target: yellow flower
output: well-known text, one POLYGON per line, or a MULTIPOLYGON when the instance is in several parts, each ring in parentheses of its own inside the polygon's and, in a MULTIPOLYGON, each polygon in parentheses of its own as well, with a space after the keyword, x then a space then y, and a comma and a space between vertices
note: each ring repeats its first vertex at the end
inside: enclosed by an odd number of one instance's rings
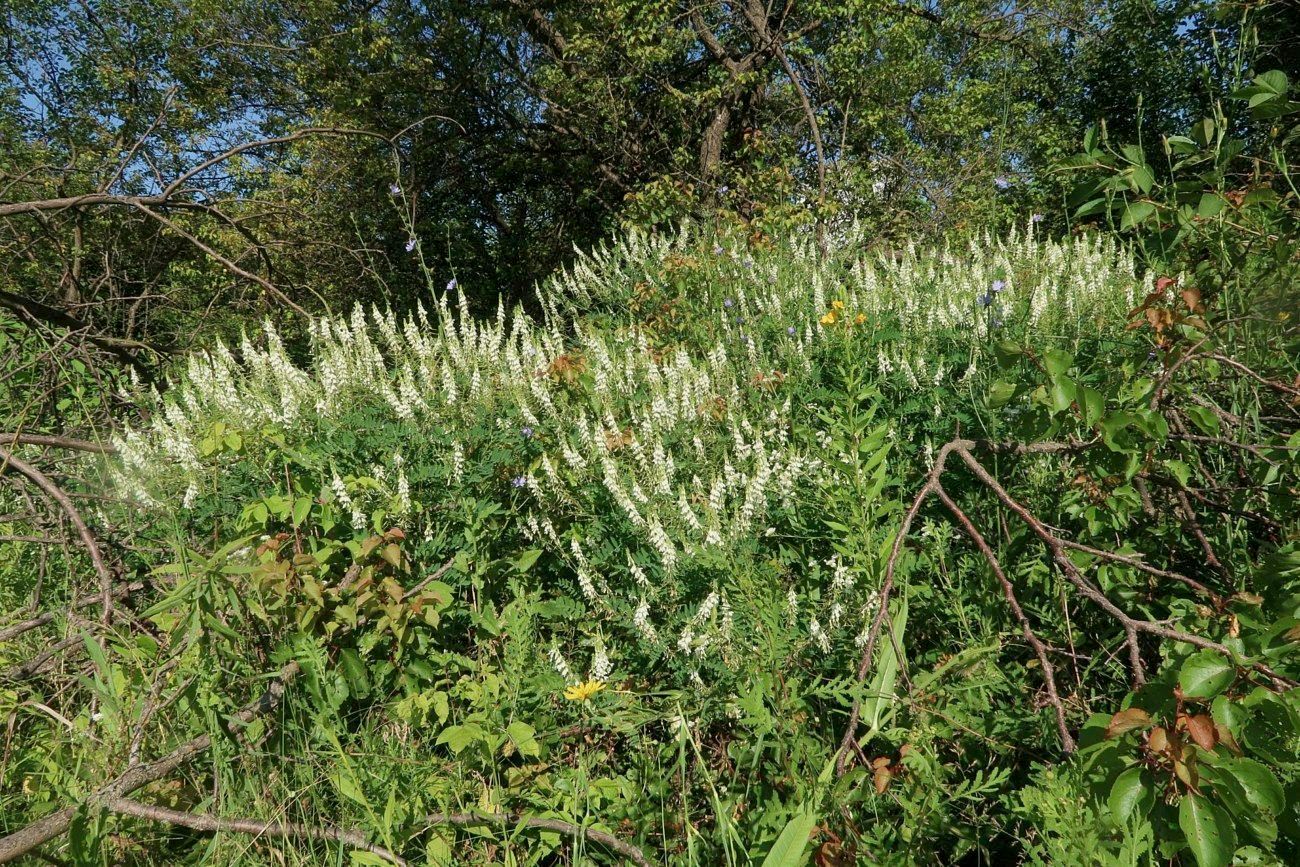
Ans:
POLYGON ((845 305, 843 301, 839 300, 834 300, 831 305, 834 310, 843 310, 845 305))
POLYGON ((564 696, 567 700, 579 702, 586 702, 590 700, 592 696, 605 688, 605 683, 597 680, 591 680, 584 683, 571 686, 565 689, 564 696))
POLYGON ((836 312, 832 310, 820 318, 819 321, 822 325, 834 325, 837 320, 836 312))
POLYGON ((854 320, 855 324, 861 324, 866 321, 866 317, 864 313, 860 313, 856 315, 854 320))

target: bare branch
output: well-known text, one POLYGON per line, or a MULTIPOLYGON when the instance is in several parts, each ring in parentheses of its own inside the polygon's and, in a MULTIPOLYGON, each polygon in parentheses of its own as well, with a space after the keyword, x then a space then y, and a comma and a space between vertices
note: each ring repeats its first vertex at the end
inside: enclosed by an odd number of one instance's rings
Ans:
MULTIPOLYGON (((97 789, 87 800, 92 804, 101 805, 123 797, 154 781, 161 779, 191 759, 207 751, 212 745, 211 735, 203 734, 186 742, 161 759, 133 766, 113 780, 97 789)), ((76 804, 61 809, 7 836, 0 838, 0 863, 7 863, 25 855, 68 830, 79 809, 76 804)), ((269 713, 279 706, 286 686, 298 675, 300 666, 295 662, 284 666, 263 695, 232 716, 226 728, 236 734, 240 726, 269 713)))
POLYGON ((113 576, 104 560, 97 541, 77 509, 67 495, 46 476, 34 467, 17 458, 4 447, 0 446, 0 472, 10 465, 38 487, 47 499, 59 506, 67 516, 77 531, 90 557, 100 583, 102 608, 101 621, 107 623, 111 616, 113 601, 113 576))
POLYGON ((300 838, 340 842, 359 850, 366 851, 393 864, 405 867, 409 862, 384 847, 371 843, 359 831, 329 827, 318 827, 297 823, 222 818, 186 812, 148 804, 122 797, 103 800, 103 807, 111 812, 206 832, 219 833, 225 832, 250 835, 256 837, 300 838))

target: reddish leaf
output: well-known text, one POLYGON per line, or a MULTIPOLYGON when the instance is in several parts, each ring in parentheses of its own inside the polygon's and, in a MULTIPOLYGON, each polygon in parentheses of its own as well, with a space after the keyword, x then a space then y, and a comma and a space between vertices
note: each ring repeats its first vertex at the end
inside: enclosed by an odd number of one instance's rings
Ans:
POLYGON ((1144 729, 1150 726, 1151 722, 1150 715, 1143 709, 1134 707, 1119 712, 1114 715, 1107 727, 1105 734, 1105 739, 1112 739, 1135 729, 1144 729))
POLYGON ((1187 717, 1185 727, 1191 739, 1197 746, 1206 751, 1212 751, 1218 742, 1218 735, 1213 721, 1208 714, 1199 714, 1191 717, 1187 717))

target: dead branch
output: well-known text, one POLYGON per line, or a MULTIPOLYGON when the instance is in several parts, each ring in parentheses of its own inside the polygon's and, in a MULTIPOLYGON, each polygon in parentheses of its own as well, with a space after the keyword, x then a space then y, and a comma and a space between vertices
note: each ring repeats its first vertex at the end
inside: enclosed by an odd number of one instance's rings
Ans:
POLYGON ((122 797, 105 799, 101 805, 110 812, 205 832, 217 833, 226 832, 250 835, 256 837, 301 838, 344 843, 356 849, 368 852, 393 864, 405 867, 409 862, 384 847, 371 843, 360 831, 328 827, 318 827, 292 822, 271 822, 248 819, 228 819, 186 812, 148 804, 122 797))
POLYGON ((15 445, 32 445, 66 449, 101 454, 115 454, 117 450, 112 444, 94 442, 66 437, 49 435, 0 432, 0 441, 11 447, 15 445))
MULTIPOLYGON (((902 549, 922 505, 933 495, 944 503, 978 547, 1001 584, 1007 601, 1043 666, 1049 699, 1055 708, 1063 745, 1068 752, 1074 743, 1064 722, 1063 708, 1056 690, 1054 671, 1046 659, 1046 648, 1034 635, 1014 595, 1014 590, 992 551, 971 520, 947 494, 940 482, 950 456, 957 455, 981 484, 995 495, 1000 504, 1022 521, 1047 549, 1054 563, 1074 589, 1118 622, 1124 633, 1134 685, 1145 682, 1145 668, 1141 658, 1139 635, 1145 634, 1214 651, 1232 660, 1232 652, 1221 643, 1150 620, 1134 618, 1119 608, 1083 575, 1066 553, 1071 548, 1163 577, 1174 578, 1217 601, 1219 597, 1200 583, 1177 573, 1152 567, 1135 558, 1111 553, 1062 539, 1005 490, 974 455, 972 450, 990 445, 957 438, 940 448, 925 481, 912 501, 892 545, 879 594, 879 606, 871 624, 856 673, 857 684, 862 684, 870 673, 876 646, 885 620, 902 549)), ((855 699, 836 760, 837 773, 844 774, 856 744, 861 702, 855 699)), ((1059 442, 995 447, 992 451, 1013 451, 1018 454, 1057 453, 1071 450, 1059 442)), ((1267 677, 1275 687, 1288 688, 1300 685, 1261 663, 1253 663, 1246 667, 1267 677)))
MULTIPOLYGON (((191 759, 207 751, 212 745, 212 737, 205 733, 186 742, 161 759, 132 767, 98 789, 86 799, 91 805, 101 805, 126 796, 144 786, 166 776, 191 759)), ((0 863, 6 863, 26 855, 45 843, 65 833, 69 828, 79 809, 76 804, 61 809, 11 834, 0 839, 0 863)), ((280 705, 286 686, 299 674, 299 665, 295 662, 284 667, 261 696, 235 714, 227 725, 228 730, 237 735, 241 726, 269 713, 280 705)))
POLYGON ((68 496, 46 476, 34 467, 17 458, 5 448, 0 445, 0 472, 11 466, 38 487, 46 498, 60 507, 76 529, 90 557, 100 583, 101 609, 101 621, 107 623, 111 616, 113 604, 113 577, 105 562, 95 537, 68 496))
POLYGON ((1007 577, 992 549, 971 520, 942 487, 938 486, 935 493, 958 521, 984 557, 1003 589, 1004 596, 1010 608, 1022 627, 1022 633, 1033 649, 1042 668, 1049 701, 1054 707, 1057 725, 1063 748, 1068 753, 1074 751, 1076 745, 1065 718, 1064 707, 1058 693, 1054 668, 1047 654, 1047 648, 1032 630, 1028 618, 1021 607, 1015 594, 1013 585, 1007 577))

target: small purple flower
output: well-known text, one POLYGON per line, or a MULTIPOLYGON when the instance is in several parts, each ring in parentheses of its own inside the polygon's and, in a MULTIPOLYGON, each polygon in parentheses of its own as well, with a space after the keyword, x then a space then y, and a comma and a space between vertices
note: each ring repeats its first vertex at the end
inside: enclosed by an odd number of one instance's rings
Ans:
POLYGON ((999 328, 1003 326, 1004 320, 1000 318, 995 317, 991 323, 993 328, 999 328))
POLYGON ((994 300, 993 296, 987 292, 978 296, 978 303, 983 307, 987 308, 991 306, 994 300))
POLYGON ((738 324, 744 324, 745 320, 744 316, 735 316, 735 322, 738 324))
POLYGON ((526 477, 522 475, 512 478, 511 483, 512 487, 517 488, 522 488, 526 485, 527 481, 526 477))
POLYGON ((520 431, 521 435, 526 439, 531 438, 534 434, 533 428, 529 426, 524 426, 520 431))
POLYGON ((1005 289, 1005 281, 999 279, 994 281, 991 285, 991 289, 992 293, 999 293, 1005 289))
POLYGON ((717 192, 720 196, 725 194, 729 192, 729 186, 723 185, 719 187, 717 192))
POLYGON ((797 328, 794 326, 789 326, 787 329, 787 334, 791 336, 797 336, 797 328))
POLYGON ((407 253, 412 252, 415 248, 417 243, 416 238, 412 237, 405 243, 405 249, 407 253))
POLYGON ((1012 184, 1011 180, 1004 176, 999 176, 994 179, 994 186, 1000 190, 1007 190, 1012 184))
POLYGON ((726 298, 723 303, 724 307, 729 309, 734 306, 734 301, 730 298, 726 298))
POLYGON ((445 287, 445 291, 450 292, 456 288, 458 284, 457 278, 451 278, 447 283, 445 287))
POLYGON ((713 248, 713 252, 715 256, 719 256, 723 255, 724 251, 723 247, 721 245, 715 244, 713 248))
POLYGON ((389 191, 391 195, 396 196, 400 195, 401 191, 401 187, 396 183, 391 183, 389 186, 389 191))
POLYGON ((750 256, 746 256, 743 262, 745 269, 751 269, 754 267, 755 263, 754 259, 750 256))
POLYGON ((1035 224, 1041 223, 1044 219, 1044 215, 1040 213, 1036 213, 1031 215, 1031 222, 1035 224))

